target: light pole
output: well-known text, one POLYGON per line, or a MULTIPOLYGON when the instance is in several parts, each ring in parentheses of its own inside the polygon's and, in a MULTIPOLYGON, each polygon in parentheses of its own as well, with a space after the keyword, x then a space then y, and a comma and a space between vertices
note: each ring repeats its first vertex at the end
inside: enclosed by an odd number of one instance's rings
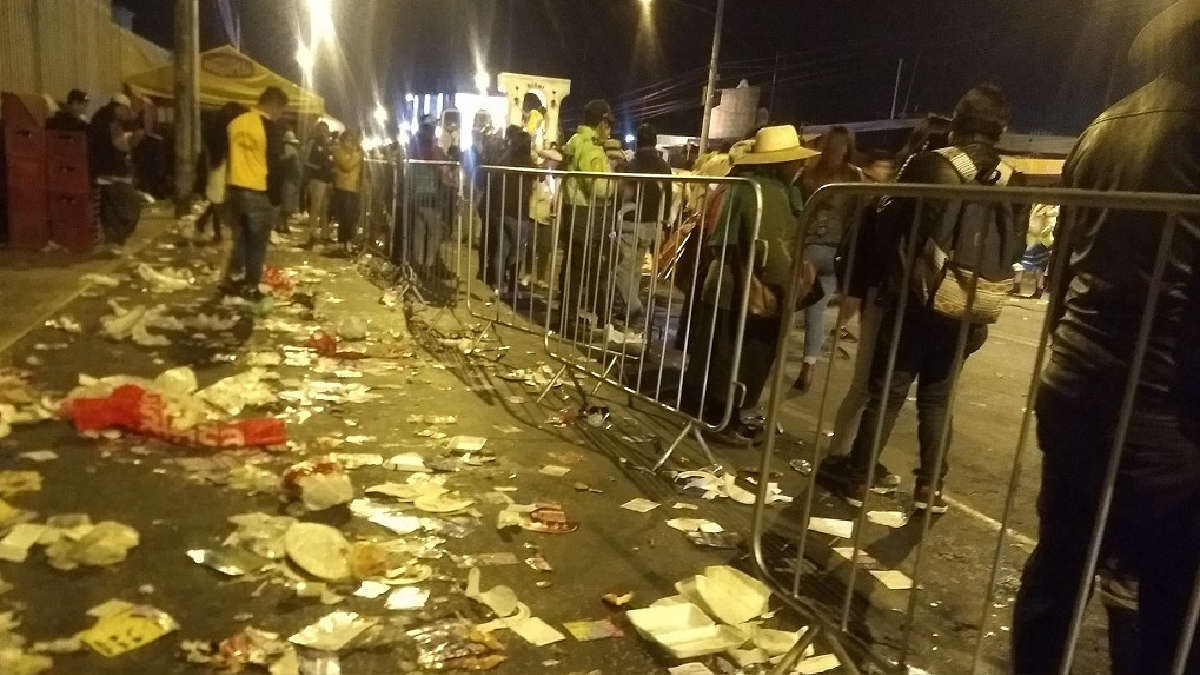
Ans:
POLYGON ((198 80, 199 63, 198 50, 198 0, 176 0, 174 7, 175 15, 174 116, 174 155, 176 211, 181 214, 192 191, 195 173, 195 159, 199 151, 199 129, 198 80))
POLYGON ((712 110, 712 103, 715 92, 719 56, 724 14, 725 0, 718 0, 717 7, 713 40, 703 112, 701 136, 698 155, 702 156, 706 153, 708 144, 712 110))

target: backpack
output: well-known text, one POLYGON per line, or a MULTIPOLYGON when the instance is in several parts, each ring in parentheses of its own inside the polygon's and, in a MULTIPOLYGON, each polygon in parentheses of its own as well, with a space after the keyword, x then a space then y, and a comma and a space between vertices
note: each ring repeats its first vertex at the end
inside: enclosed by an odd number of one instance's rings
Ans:
MULTIPOLYGON (((995 323, 1000 315, 1012 283, 1014 251, 1022 250, 1025 242, 1023 234, 1018 238, 1011 209, 1005 204, 950 200, 941 224, 926 240, 916 259, 912 275, 912 289, 928 307, 945 316, 981 324, 995 323)), ((964 185, 971 184, 1006 186, 1014 173, 1011 167, 1001 163, 994 172, 982 173, 967 153, 955 147, 936 150, 954 167, 964 185)))

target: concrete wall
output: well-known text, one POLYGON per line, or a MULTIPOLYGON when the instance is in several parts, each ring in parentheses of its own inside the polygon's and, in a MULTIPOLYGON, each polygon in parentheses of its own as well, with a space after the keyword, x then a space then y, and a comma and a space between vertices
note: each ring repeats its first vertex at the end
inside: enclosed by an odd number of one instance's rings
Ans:
POLYGON ((107 101, 113 93, 120 90, 124 77, 169 62, 169 55, 166 50, 120 27, 113 21, 111 0, 1 0, 0 5, 0 90, 22 93, 45 93, 61 101, 70 89, 78 87, 89 92, 95 108, 107 101))

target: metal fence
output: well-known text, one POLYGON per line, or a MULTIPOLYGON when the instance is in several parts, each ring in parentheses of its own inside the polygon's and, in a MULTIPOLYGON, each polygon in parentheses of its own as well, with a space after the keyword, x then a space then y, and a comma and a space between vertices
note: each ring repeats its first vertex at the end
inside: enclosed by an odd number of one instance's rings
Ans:
POLYGON ((420 301, 449 306, 456 303, 462 278, 464 253, 471 243, 464 236, 464 219, 469 218, 470 210, 463 200, 463 170, 459 161, 367 158, 362 167, 355 236, 359 238, 372 274, 395 284, 397 292, 404 297, 411 296, 420 301))
POLYGON ((382 260, 391 261, 395 234, 395 226, 400 205, 398 200, 402 165, 394 160, 370 158, 364 160, 360 190, 360 224, 364 251, 382 260))
MULTIPOLYGON (((1084 419, 1080 425, 1111 428, 1097 454, 1095 491, 1076 491, 1094 498, 1094 514, 1078 546, 1079 564, 1071 568, 1072 580, 1061 585, 1069 594, 1069 626, 1062 626, 1065 646, 1056 673, 1070 673, 1075 649, 1108 528, 1115 488, 1122 482, 1119 462, 1135 412, 1135 395, 1162 300, 1178 288, 1164 283, 1164 271, 1172 265, 1195 265, 1196 235, 1193 225, 1180 225, 1180 216, 1200 214, 1200 196, 1108 193, 1068 190, 858 184, 825 186, 805 206, 793 258, 795 279, 802 275, 803 244, 823 207, 854 205, 845 212, 853 214, 839 287, 845 298, 857 265, 874 265, 860 248, 875 244, 862 228, 878 233, 887 214, 904 213, 902 221, 892 222, 899 244, 885 251, 901 264, 885 284, 899 290, 879 326, 876 346, 860 345, 872 363, 856 370, 860 391, 867 391, 867 414, 857 435, 871 455, 865 459, 865 486, 875 486, 877 462, 890 430, 886 407, 903 405, 908 390, 895 401, 901 387, 914 379, 912 373, 897 374, 902 341, 920 338, 923 329, 910 318, 933 309, 913 291, 929 251, 920 236, 933 209, 997 208, 1017 212, 1036 204, 1061 205, 1060 235, 1051 264, 1047 317, 1056 316, 1071 273, 1069 254, 1076 223, 1101 215, 1141 213, 1140 227, 1157 228, 1158 244, 1145 251, 1130 247, 1130 262, 1148 263, 1149 275, 1129 275, 1131 296, 1145 304, 1126 318, 1137 332, 1130 336, 1129 370, 1122 373, 1118 407, 1110 418, 1084 419), (875 209, 881 197, 891 201, 889 209, 875 209)), ((762 453, 753 528, 753 556, 759 573, 792 606, 814 617, 814 624, 831 638, 866 643, 876 665, 889 672, 903 672, 914 659, 913 636, 921 621, 918 614, 950 598, 930 596, 926 586, 938 581, 925 578, 932 551, 926 550, 935 516, 931 507, 922 510, 906 524, 917 543, 911 558, 911 587, 897 612, 882 613, 903 636, 900 646, 885 654, 863 637, 851 614, 855 597, 870 580, 866 570, 883 570, 864 548, 869 511, 884 498, 852 489, 842 494, 862 496, 850 532, 838 536, 813 532, 818 480, 828 480, 828 474, 818 469, 827 450, 826 425, 839 358, 831 357, 827 374, 811 393, 820 397, 809 453, 804 456, 813 468, 791 510, 772 507, 769 485, 788 458, 779 430, 788 389, 788 336, 801 283, 787 287, 775 371, 771 382, 766 443, 762 453), (827 583, 827 572, 804 563, 819 550, 836 550, 849 551, 833 565, 845 573, 839 601, 814 601, 813 585, 827 583)), ((1041 326, 1019 424, 1008 430, 1014 457, 982 598, 970 672, 980 672, 987 635, 1000 634, 999 621, 993 619, 998 579, 1034 421, 1032 413, 1053 329, 1049 317, 1041 326)), ((965 275, 965 307, 960 307, 962 319, 948 319, 946 415, 928 418, 936 448, 925 448, 921 469, 938 489, 951 440, 952 413, 964 386, 960 378, 964 362, 974 348, 980 309, 993 300, 976 275, 965 275)), ((1200 664, 1186 662, 1200 607, 1200 586, 1177 588, 1177 598, 1192 598, 1173 642, 1181 636, 1170 673, 1196 672, 1200 664)), ((983 249, 973 237, 949 251, 950 259, 972 269, 983 249)), ((974 599, 968 583, 952 589, 956 603, 974 599)), ((1055 642, 1055 625, 1046 625, 1039 640, 1055 642)), ((1060 554, 1063 541, 1053 541, 1042 556, 1060 554)), ((840 332, 834 332, 833 352, 836 356, 840 332)), ((930 658, 928 652, 915 655, 918 661, 930 658)), ((925 494, 930 507, 937 497, 925 494)), ((1187 538, 1182 548, 1196 546, 1187 538)), ((1039 415, 1038 427, 1048 421, 1039 415)))
POLYGON ((624 390, 630 397, 680 415, 686 425, 655 466, 661 466, 685 437, 692 435, 715 464, 701 431, 722 429, 743 409, 752 408, 768 372, 743 359, 748 341, 775 335, 775 321, 751 315, 751 271, 762 254, 758 245, 763 201, 762 187, 747 179, 638 174, 598 174, 501 167, 481 167, 473 184, 472 199, 480 224, 471 277, 483 292, 468 294, 468 304, 474 317, 544 335, 547 355, 563 364, 551 386, 570 369, 624 390), (736 191, 744 208, 721 210, 720 205, 736 191), (742 387, 746 369, 755 371, 760 387, 742 387))

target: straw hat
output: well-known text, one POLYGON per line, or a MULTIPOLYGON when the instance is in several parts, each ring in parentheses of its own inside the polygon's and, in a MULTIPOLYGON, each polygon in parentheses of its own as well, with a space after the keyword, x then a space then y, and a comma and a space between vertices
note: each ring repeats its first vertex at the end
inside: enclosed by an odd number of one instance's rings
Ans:
POLYGON ((1132 64, 1140 66, 1158 66, 1172 50, 1173 44, 1192 30, 1200 29, 1200 0, 1179 0, 1151 20, 1137 36, 1129 52, 1129 59, 1132 64))
POLYGON ((753 165, 776 164, 806 159, 817 156, 819 152, 803 146, 795 127, 791 125, 765 127, 758 131, 755 137, 753 148, 735 159, 735 165, 753 165))
POLYGON ((285 133, 282 141, 286 144, 299 144, 299 140, 294 131, 289 129, 285 133))

